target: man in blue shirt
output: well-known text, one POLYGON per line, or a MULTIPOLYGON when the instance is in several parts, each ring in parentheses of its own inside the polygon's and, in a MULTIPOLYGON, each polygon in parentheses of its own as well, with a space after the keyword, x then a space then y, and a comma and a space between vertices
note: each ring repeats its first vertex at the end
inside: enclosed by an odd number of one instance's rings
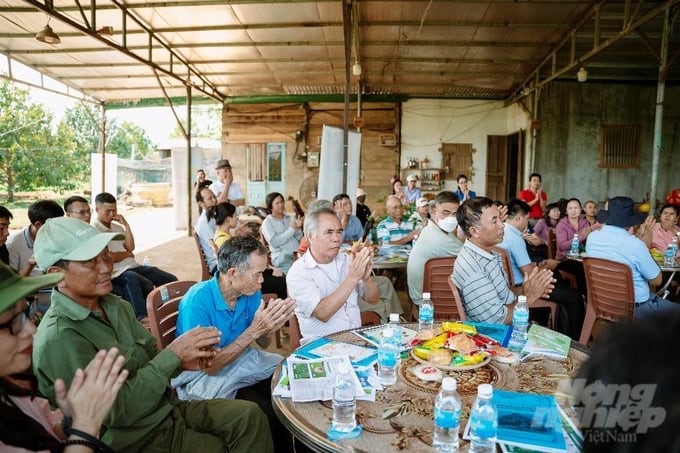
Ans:
POLYGON ((345 194, 338 194, 333 199, 333 208, 341 222, 341 225, 344 230, 343 233, 343 242, 352 242, 361 240, 363 236, 363 227, 361 222, 358 217, 352 214, 353 207, 349 195, 345 194))
POLYGON ((272 300, 265 308, 260 289, 263 281, 263 273, 267 265, 267 250, 257 239, 246 236, 232 238, 226 241, 219 250, 217 258, 218 273, 210 280, 198 283, 190 289, 180 303, 177 325, 177 336, 197 326, 215 326, 221 333, 219 351, 208 368, 201 371, 185 371, 172 381, 180 398, 189 400, 223 398, 247 399, 256 402, 269 418, 276 451, 290 451, 290 445, 281 445, 286 432, 273 412, 270 396, 270 379, 276 367, 283 359, 280 355, 262 350, 269 346, 272 334, 283 326, 295 309, 295 301, 289 298, 272 300), (255 341, 261 348, 251 347, 255 341))
MULTIPOLYGON (((507 218, 505 223, 503 241, 498 245, 507 251, 510 261, 514 285, 521 286, 524 282, 524 275, 529 275, 535 267, 554 271, 559 261, 553 260, 546 260, 538 264, 532 262, 528 254, 526 243, 521 233, 527 228, 530 208, 526 202, 515 198, 507 204, 507 218)), ((556 329, 578 341, 582 327, 585 314, 584 301, 577 291, 573 289, 564 281, 560 279, 559 273, 555 273, 556 280, 553 290, 546 299, 556 303, 563 307, 565 316, 558 316, 556 329)))
POLYGON ((403 190, 405 195, 408 197, 409 203, 415 203, 418 198, 422 195, 420 187, 416 187, 417 183, 417 176, 413 174, 407 176, 407 186, 403 190))
POLYGON ((627 197, 614 197, 608 203, 608 210, 601 210, 597 216, 597 222, 605 224, 602 228, 589 234, 586 244, 586 253, 588 257, 602 258, 623 263, 631 267, 635 296, 635 305, 634 316, 638 318, 645 317, 659 312, 668 311, 680 312, 680 304, 674 303, 658 296, 650 291, 649 287, 658 285, 662 283, 662 275, 659 267, 652 257, 645 243, 637 237, 631 234, 633 226, 644 224, 641 228, 651 232, 654 222, 653 218, 645 219, 647 214, 635 213, 633 200, 627 197))

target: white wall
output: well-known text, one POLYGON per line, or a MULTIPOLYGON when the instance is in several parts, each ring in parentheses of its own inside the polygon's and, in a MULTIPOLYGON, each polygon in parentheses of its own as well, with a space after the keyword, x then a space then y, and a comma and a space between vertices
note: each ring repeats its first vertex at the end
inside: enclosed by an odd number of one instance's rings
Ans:
MULTIPOLYGON (((522 129, 528 129, 530 123, 526 114, 516 105, 504 108, 503 101, 414 99, 404 102, 402 108, 401 147, 402 146, 400 167, 404 169, 409 158, 417 158, 420 162, 427 156, 431 168, 442 168, 440 148, 442 143, 471 143, 473 147, 473 174, 468 175, 473 190, 479 195, 484 195, 486 180, 486 157, 487 135, 508 135, 522 129)), ((444 186, 445 190, 456 190, 456 180, 446 180, 444 186)), ((526 150, 530 149, 528 143, 526 150)))

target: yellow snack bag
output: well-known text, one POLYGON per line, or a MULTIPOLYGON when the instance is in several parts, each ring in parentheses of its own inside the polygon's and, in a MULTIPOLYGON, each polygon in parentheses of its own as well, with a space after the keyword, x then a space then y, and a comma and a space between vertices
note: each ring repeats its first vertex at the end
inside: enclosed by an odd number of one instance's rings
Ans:
POLYGON ((477 330, 474 326, 466 324, 459 322, 446 321, 442 323, 442 331, 456 333, 464 333, 469 335, 473 335, 477 334, 477 330))

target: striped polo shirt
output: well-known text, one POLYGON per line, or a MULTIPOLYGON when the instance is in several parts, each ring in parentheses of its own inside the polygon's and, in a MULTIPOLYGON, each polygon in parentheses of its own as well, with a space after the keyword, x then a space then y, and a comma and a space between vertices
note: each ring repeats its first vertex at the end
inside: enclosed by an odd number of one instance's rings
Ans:
POLYGON ((395 241, 403 238, 413 231, 415 227, 413 223, 403 216, 402 221, 398 223, 388 216, 377 226, 378 240, 385 236, 385 232, 389 233, 390 241, 395 241))

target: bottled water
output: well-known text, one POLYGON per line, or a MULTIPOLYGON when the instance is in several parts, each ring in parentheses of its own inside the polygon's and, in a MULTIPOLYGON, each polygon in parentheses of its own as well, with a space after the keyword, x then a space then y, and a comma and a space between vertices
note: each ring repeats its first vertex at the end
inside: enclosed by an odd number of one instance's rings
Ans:
POLYGON ((345 363, 341 363, 337 365, 336 376, 333 392, 333 413, 331 429, 340 432, 350 432, 356 428, 356 420, 355 415, 356 405, 355 386, 351 368, 345 363))
POLYGON ((382 339, 378 351, 378 379, 381 385, 385 386, 395 384, 397 379, 396 375, 397 361, 399 350, 395 344, 394 337, 394 330, 390 327, 386 327, 382 333, 382 339))
POLYGON ((673 244, 669 244, 665 252, 664 257, 664 267, 671 267, 675 266, 676 256, 674 249, 673 244))
POLYGON ((393 338, 394 343, 397 348, 398 353, 397 358, 397 364, 401 364, 401 353, 403 342, 403 331, 400 325, 399 321, 399 314, 395 313, 391 313, 389 317, 389 325, 392 329, 394 333, 393 338))
POLYGON ((443 379, 440 391, 435 399, 434 414, 434 432, 433 447, 439 452, 456 452, 459 446, 459 440, 458 436, 459 432, 462 401, 456 390, 457 387, 455 378, 447 377, 443 379))
POLYGON ((491 384, 482 384, 478 386, 478 395, 470 414, 470 430, 471 440, 469 453, 495 453, 496 449, 495 445, 496 441, 498 421, 498 417, 497 410, 492 400, 493 392, 493 388, 491 384))
POLYGON ((676 258, 677 260, 678 250, 678 236, 674 234, 671 240, 671 244, 673 248, 673 251, 674 255, 676 258))
POLYGON ((419 307, 418 333, 427 330, 431 331, 433 328, 434 308, 430 297, 430 293, 425 292, 427 293, 423 293, 422 301, 419 307))
POLYGON ((527 340, 527 334, 529 319, 529 309, 527 303, 526 296, 520 295, 514 308, 512 320, 513 331, 512 332, 511 342, 517 345, 519 350, 523 347, 527 340))
POLYGON ((578 256, 579 252, 579 236, 577 233, 573 235, 571 246, 570 254, 573 256, 578 256))
POLYGON ((144 256, 143 262, 143 266, 150 266, 150 261, 148 257, 149 256, 144 256))

